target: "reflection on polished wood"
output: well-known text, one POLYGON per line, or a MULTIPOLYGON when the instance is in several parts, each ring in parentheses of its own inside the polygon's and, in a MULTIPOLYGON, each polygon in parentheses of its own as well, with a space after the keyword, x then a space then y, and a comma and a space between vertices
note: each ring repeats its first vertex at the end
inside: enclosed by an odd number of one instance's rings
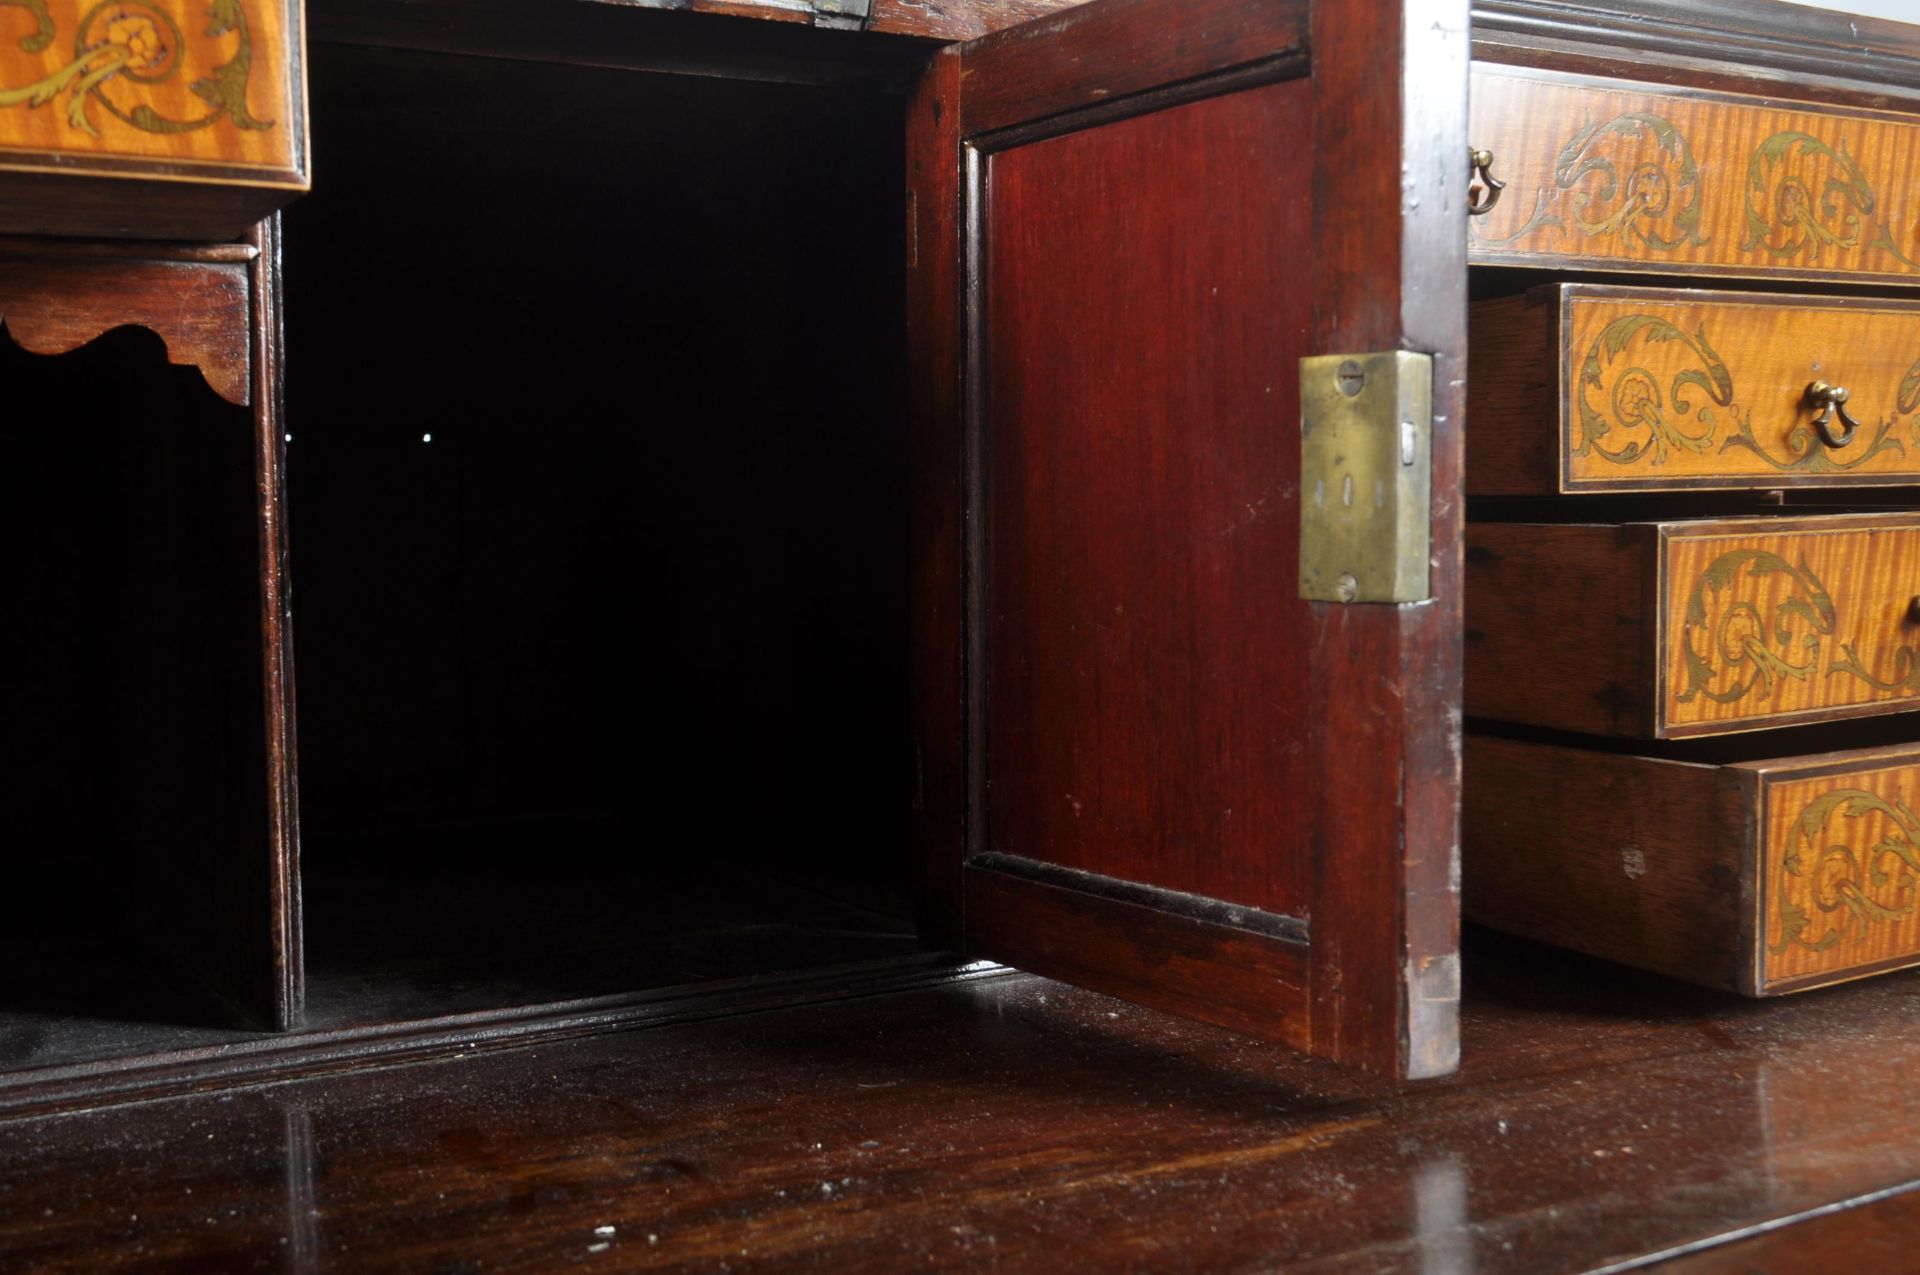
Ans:
POLYGON ((1561 1271, 1682 1249, 1920 1180, 1920 1097, 1896 1080, 1920 1059, 1919 979, 1905 974, 1760 1005, 1482 934, 1473 934, 1462 1073, 1445 1081, 1398 1085, 1029 976, 985 976, 909 992, 78 1115, 0 1124, 0 1266, 59 1271, 193 1263, 209 1269, 545 1269, 597 1259, 611 1269, 762 1262, 837 1270, 980 1265, 1229 1269, 1561 1271))

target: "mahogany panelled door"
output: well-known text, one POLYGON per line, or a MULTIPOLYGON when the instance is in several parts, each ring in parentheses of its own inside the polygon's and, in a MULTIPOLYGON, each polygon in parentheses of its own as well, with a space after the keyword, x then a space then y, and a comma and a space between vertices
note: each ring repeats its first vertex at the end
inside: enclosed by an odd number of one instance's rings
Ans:
POLYGON ((918 86, 909 120, 909 306, 915 385, 914 586, 916 805, 930 939, 1380 1072, 1425 1077, 1457 1063, 1457 832, 1460 678, 1460 410, 1465 328, 1467 5, 1449 0, 1098 0, 940 53, 918 86), (1302 358, 1398 352, 1431 355, 1431 495, 1399 522, 1426 541, 1425 584, 1409 602, 1303 599, 1303 441, 1302 358))

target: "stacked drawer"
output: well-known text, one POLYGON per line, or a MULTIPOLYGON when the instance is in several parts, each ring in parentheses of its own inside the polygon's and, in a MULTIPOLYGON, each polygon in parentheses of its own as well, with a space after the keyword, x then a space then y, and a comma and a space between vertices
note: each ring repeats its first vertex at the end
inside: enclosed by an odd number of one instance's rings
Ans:
POLYGON ((1920 723, 1881 723, 1867 749, 1863 725, 1830 728, 1815 753, 1795 727, 1912 712, 1920 699, 1920 290, 1920 211, 1920 118, 1480 64, 1474 72, 1473 144, 1493 152, 1503 197, 1473 228, 1473 263, 1529 270, 1483 275, 1472 315, 1469 379, 1466 706, 1469 718, 1463 828, 1466 914, 1489 925, 1752 995, 1778 994, 1920 962, 1920 741, 1920 723), (1541 271, 1640 276, 1601 284, 1541 271))
POLYGON ((233 239, 309 187, 302 3, 293 0, 0 0, 0 233, 203 240, 233 239))

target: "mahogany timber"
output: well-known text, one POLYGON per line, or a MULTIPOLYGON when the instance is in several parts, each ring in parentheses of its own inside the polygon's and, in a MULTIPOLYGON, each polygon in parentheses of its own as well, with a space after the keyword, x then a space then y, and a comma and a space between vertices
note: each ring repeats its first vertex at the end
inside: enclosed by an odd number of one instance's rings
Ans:
POLYGON ((1308 340, 1309 300, 1277 246, 1308 236, 1310 205, 1286 180, 1291 158, 1272 138, 1302 135, 1312 120, 1310 83, 1297 79, 1259 86, 994 152, 985 159, 990 200, 984 212, 986 405, 986 680, 993 696, 985 724, 990 791, 984 844, 996 851, 1291 916, 1309 912, 1309 863, 1298 851, 1276 852, 1273 830, 1305 824, 1299 741, 1322 707, 1304 694, 1307 609, 1289 590, 1252 585, 1299 556, 1299 518, 1287 496, 1299 486, 1299 448, 1274 446, 1276 424, 1299 399, 1297 356, 1308 340), (1152 172, 1152 193, 1113 217, 1114 180, 1152 172))
POLYGON ((159 246, 83 256, 71 250, 46 251, 31 241, 10 240, 0 245, 0 317, 16 344, 37 354, 59 354, 81 347, 112 327, 127 325, 149 328, 166 341, 171 362, 197 368, 217 394, 234 404, 250 404, 253 392, 248 265, 243 262, 198 260, 159 246))
POLYGON ((1761 1252, 1805 1228, 1837 1255, 1875 1232, 1876 1209, 1790 1224, 1920 1183, 1920 1099, 1896 1082, 1920 1061, 1916 975, 1899 975, 1763 1005, 1479 931, 1470 935, 1461 1074, 1409 1087, 1267 1048, 1236 1035, 1031 977, 1003 975, 529 1048, 465 1051, 441 1061, 5 1124, 0 1156, 0 1266, 49 1272, 342 1266, 375 1271, 513 1267, 961 1269, 1419 1270, 1521 1275, 1609 1268, 1741 1240, 1769 1227, 1761 1252))
POLYGON ((1464 914, 1490 927, 1700 983, 1739 991, 1753 961, 1741 927, 1743 891, 1752 889, 1751 821, 1742 817, 1747 801, 1737 773, 1710 766, 1469 734, 1466 741, 1462 837, 1464 914))
MULTIPOLYGON (((1709 487, 1762 488, 1850 485, 1890 486, 1920 481, 1920 303, 1898 300, 1560 284, 1518 296, 1476 301, 1471 310, 1469 489, 1473 494, 1546 495, 1561 492, 1667 491, 1709 487), (1816 379, 1846 386, 1859 428, 1845 445, 1831 448, 1817 434, 1805 390, 1816 379)), ((1837 416, 1830 423, 1836 435, 1846 431, 1837 416)))
POLYGON ((245 720, 207 723, 211 744, 184 738, 172 746, 196 758, 180 765, 218 765, 231 809, 188 828, 155 829, 180 860, 158 873, 148 906, 168 911, 153 936, 181 959, 181 975, 207 985, 223 1003, 226 1018, 283 1029, 298 1021, 297 883, 289 847, 297 835, 293 805, 290 636, 285 627, 284 546, 279 527, 278 248, 276 222, 256 226, 245 244, 190 246, 0 240, 0 317, 16 345, 40 355, 63 354, 89 344, 107 330, 139 326, 159 336, 171 362, 192 367, 221 398, 249 409, 251 448, 226 451, 227 432, 209 420, 196 426, 190 405, 178 439, 156 405, 151 501, 135 502, 152 520, 139 542, 163 594, 136 625, 156 654, 133 663, 147 679, 198 687, 184 729, 199 713, 247 713, 245 720), (205 652, 233 651, 236 632, 261 643, 264 666, 245 674, 222 654, 218 673, 197 671, 205 652), (251 504, 257 512, 257 541, 234 541, 231 510, 251 504), (254 456, 251 482, 235 464, 247 453, 254 456), (251 596, 257 604, 234 608, 230 600, 251 596))
POLYGON ((955 950, 964 942, 963 872, 968 781, 963 723, 966 719, 965 611, 962 572, 963 372, 961 259, 950 247, 961 240, 959 58, 935 57, 916 85, 907 116, 907 333, 910 349, 910 503, 910 721, 913 743, 912 829, 917 862, 917 914, 928 942, 955 950))
POLYGON ((1654 680, 1653 665, 1641 639, 1646 592, 1641 579, 1645 555, 1637 527, 1472 522, 1466 530, 1465 700, 1469 714, 1499 720, 1546 725, 1598 735, 1636 735, 1646 729, 1644 688, 1654 680), (1561 633, 1579 634, 1589 640, 1558 640, 1561 633))
POLYGON ((1719 766, 1470 734, 1467 742, 1463 842, 1466 916, 1495 928, 1701 983, 1759 996, 1795 991, 1920 962, 1920 927, 1914 904, 1920 889, 1920 831, 1904 801, 1920 781, 1920 746, 1872 749, 1719 766))
POLYGON ((1472 145, 1495 154, 1495 175, 1508 183, 1497 207, 1471 225, 1471 259, 1478 264, 1836 281, 1920 284, 1920 208, 1910 193, 1920 186, 1920 121, 1908 115, 1650 86, 1480 63, 1473 75, 1472 145))
POLYGON ((266 1008, 265 1018, 276 1031, 298 1027, 305 1017, 294 643, 286 502, 286 451, 281 217, 277 212, 256 225, 246 238, 255 253, 249 267, 251 368, 259 566, 262 708, 267 825, 263 850, 228 880, 232 908, 239 914, 265 913, 264 950, 251 954, 247 999, 266 1008))
MULTIPOLYGON (((1293 362, 1309 351, 1410 347, 1436 352, 1436 489, 1456 484, 1464 265, 1454 139, 1464 126, 1465 15, 1389 3, 1327 6, 1105 0, 938 55, 954 92, 922 87, 909 136, 941 146, 954 175, 915 179, 913 330, 918 401, 966 420, 957 455, 939 440, 916 477, 921 528, 948 538, 917 555, 920 662, 943 667, 917 718, 924 793, 951 803, 923 810, 921 847, 964 846, 964 903, 935 908, 950 923, 963 905, 966 948, 1277 1037, 1348 1062, 1397 1074, 1436 1075, 1454 1064, 1458 500, 1435 501, 1434 600, 1408 607, 1305 604, 1275 584, 1270 562, 1290 553, 1293 362), (1268 708, 1297 722, 1284 772, 1254 726, 1246 776, 1220 775, 1221 742, 1178 722, 1171 705, 1239 695, 1248 676, 1269 679, 1268 708), (1222 799, 1160 802, 1137 840, 1124 812, 1144 810, 1149 773, 1184 774, 1222 799), (1224 302, 1239 270, 1262 272, 1305 243, 1306 286, 1251 288, 1238 311, 1224 302), (1238 142, 1239 122, 1266 114, 1314 145, 1238 142), (1250 475, 1181 451, 1195 429, 1252 463, 1250 475), (967 640, 956 652, 928 617, 936 605, 963 613, 967 640), (1252 803, 1293 814, 1244 838, 1232 825, 1252 803), (1212 219, 1194 220, 1175 168, 1206 184, 1212 219), (1339 157, 1403 152, 1419 199, 1404 199, 1398 167, 1339 157), (1218 298, 1187 267, 1190 249, 1218 265, 1218 298), (1200 127, 1221 138, 1221 160, 1202 145, 1163 149, 1200 127), (1089 827, 1122 827, 1074 845, 1072 797, 1089 827), (1160 348, 1170 332, 1192 331, 1182 363, 1160 348), (1296 795, 1250 791, 1258 769, 1296 795), (1131 636, 1173 644, 1145 663, 1131 636), (1288 178, 1300 154, 1315 156, 1312 181, 1288 178), (1235 536, 1269 548, 1253 570, 1235 536), (1270 455, 1245 451, 1264 418, 1270 455), (1083 743, 1046 756, 1042 734, 1083 743), (1333 233, 1345 219, 1365 220, 1366 236, 1333 233), (951 221, 923 210, 927 198, 949 201, 951 221), (1172 860, 1150 849, 1199 839, 1172 860), (1215 965, 1211 988, 1191 961, 1215 965)), ((946 421, 915 425, 945 441, 946 421)))
POLYGON ((1823 1211, 1785 1225, 1756 1228, 1756 1234, 1694 1249, 1665 1262, 1660 1268, 1664 1275, 1816 1275, 1842 1265, 1855 1270, 1896 1270, 1911 1259, 1914 1236, 1920 1233, 1920 1188, 1910 1184, 1884 1193, 1875 1193, 1846 1207, 1823 1211))

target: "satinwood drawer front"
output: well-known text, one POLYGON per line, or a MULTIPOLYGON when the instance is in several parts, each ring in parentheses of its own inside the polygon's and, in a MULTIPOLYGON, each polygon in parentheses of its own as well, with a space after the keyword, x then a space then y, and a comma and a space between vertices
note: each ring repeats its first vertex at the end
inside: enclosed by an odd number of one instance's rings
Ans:
POLYGON ((1470 524, 1467 536, 1466 710, 1469 715, 1597 734, 1662 738, 1729 733, 1802 722, 1907 711, 1920 705, 1920 512, 1802 518, 1759 518, 1604 525, 1470 524))
POLYGON ((1468 481, 1474 494, 1532 494, 1856 484, 1888 486, 1920 481, 1920 302, 1564 284, 1477 303, 1472 308, 1469 382, 1468 481), (1829 407, 1834 388, 1847 395, 1829 407))
POLYGON ((1920 948, 1920 745, 1716 766, 1475 735, 1466 743, 1463 824, 1464 910, 1468 917, 1497 928, 1688 979, 1756 995, 1778 994, 1920 963, 1920 948))
POLYGON ((300 0, 6 0, 0 7, 0 231, 210 238, 230 237, 308 186, 300 0))
POLYGON ((1659 273, 1920 282, 1920 119, 1903 115, 1626 82, 1481 63, 1472 73, 1471 145, 1493 152, 1492 176, 1507 182, 1497 206, 1471 224, 1471 262, 1659 273))

